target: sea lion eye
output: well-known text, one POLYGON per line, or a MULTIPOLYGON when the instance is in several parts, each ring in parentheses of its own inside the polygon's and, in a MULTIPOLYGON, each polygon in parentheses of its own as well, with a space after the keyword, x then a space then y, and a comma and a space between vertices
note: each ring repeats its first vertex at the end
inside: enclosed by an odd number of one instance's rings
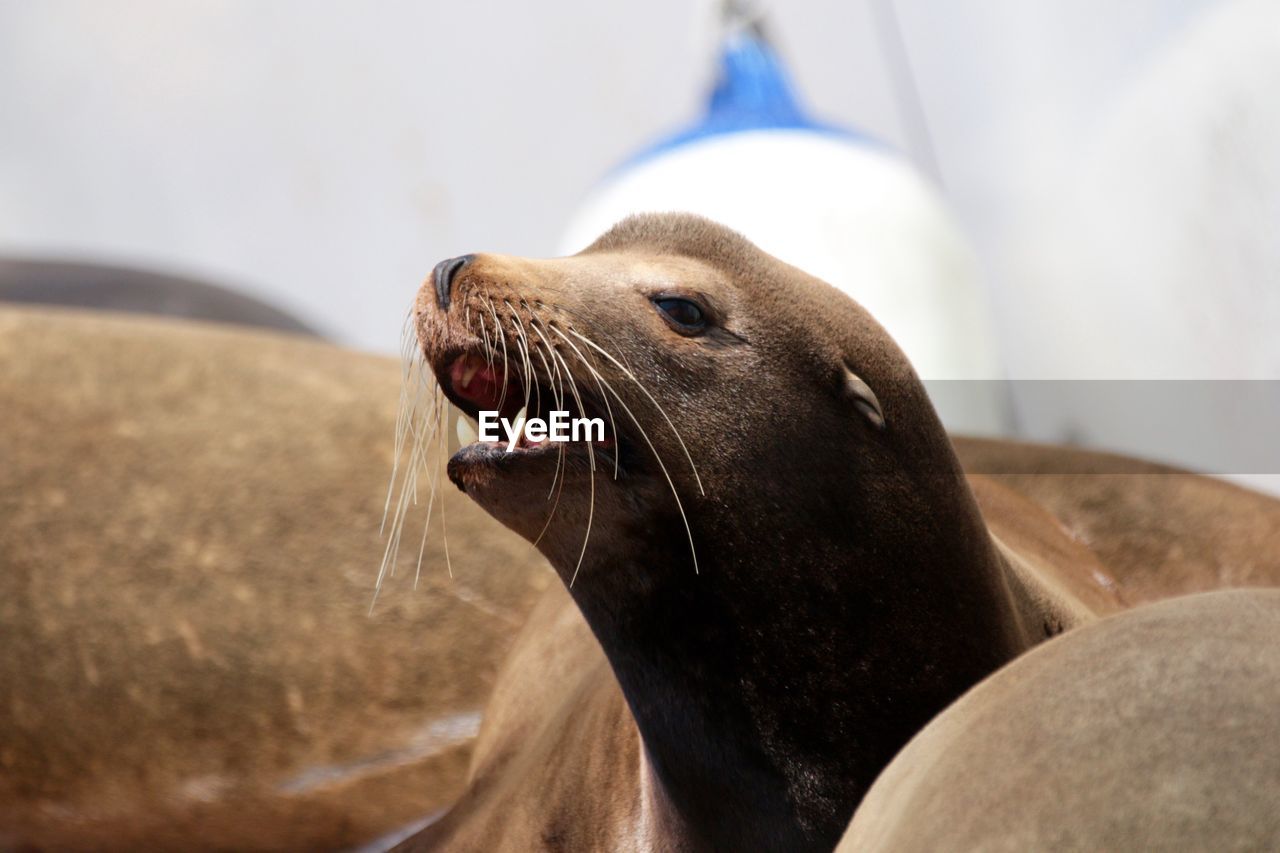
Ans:
POLYGON ((696 303, 684 298, 663 296, 653 299, 654 304, 678 330, 686 334, 692 334, 700 332, 706 327, 707 323, 703 309, 696 303))

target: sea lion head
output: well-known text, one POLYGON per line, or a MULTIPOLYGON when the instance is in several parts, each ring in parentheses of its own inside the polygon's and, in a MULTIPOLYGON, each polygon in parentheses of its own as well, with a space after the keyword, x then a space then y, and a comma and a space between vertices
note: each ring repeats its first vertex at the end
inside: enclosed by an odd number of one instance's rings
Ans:
POLYGON ((578 573, 582 560, 632 547, 637 537, 674 543, 669 557, 691 569, 731 543, 758 540, 761 524, 788 539, 787 520, 803 519, 806 529, 834 516, 832 503, 839 502, 839 526, 912 510, 905 460, 924 461, 945 437, 907 359, 869 314, 840 291, 770 256, 736 233, 698 216, 665 214, 629 217, 576 256, 543 261, 479 253, 441 263, 417 296, 416 325, 423 351, 449 401, 474 418, 481 409, 544 417, 553 407, 604 421, 603 440, 565 444, 523 441, 509 453, 505 442, 467 444, 448 462, 448 476, 487 511, 537 544, 562 572, 578 573))
POLYGON ((415 321, 421 350, 449 401, 465 412, 542 413, 560 407, 607 423, 602 440, 572 444, 466 444, 447 464, 450 478, 489 513, 536 544, 563 579, 611 664, 643 739, 658 786, 686 832, 708 848, 831 849, 865 788, 909 735, 968 686, 1010 657, 1017 637, 997 602, 1004 593, 988 537, 947 438, 909 362, 880 326, 845 294, 763 252, 729 229, 690 215, 645 215, 624 220, 578 255, 549 261, 480 254, 444 261, 419 293, 415 321))

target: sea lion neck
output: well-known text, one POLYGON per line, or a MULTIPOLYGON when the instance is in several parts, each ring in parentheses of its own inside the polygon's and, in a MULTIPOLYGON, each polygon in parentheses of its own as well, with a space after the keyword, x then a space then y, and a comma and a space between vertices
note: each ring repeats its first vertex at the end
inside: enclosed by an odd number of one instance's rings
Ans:
MULTIPOLYGON (((593 551, 569 590, 609 659, 641 734, 652 771, 684 839, 692 837, 709 849, 805 849, 834 846, 864 791, 899 747, 935 713, 1022 649, 1001 565, 957 464, 920 470, 897 503, 875 479, 853 484, 846 500, 808 500, 801 510, 778 516, 743 508, 741 494, 731 505, 709 500, 692 508, 696 540, 716 544, 700 551, 697 575, 680 538, 654 534, 679 525, 678 518, 655 517, 593 551)), ((754 496, 764 505, 773 498, 763 485, 754 496)))

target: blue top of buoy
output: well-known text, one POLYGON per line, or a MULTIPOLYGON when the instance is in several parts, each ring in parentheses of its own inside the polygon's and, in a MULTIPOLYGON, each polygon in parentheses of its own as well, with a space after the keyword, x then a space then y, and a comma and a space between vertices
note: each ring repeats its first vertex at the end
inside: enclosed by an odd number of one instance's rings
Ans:
POLYGON ((737 132, 767 129, 803 130, 840 136, 852 140, 869 141, 864 135, 847 129, 813 120, 799 105, 786 71, 776 53, 756 31, 745 29, 728 35, 724 40, 719 60, 720 70, 703 117, 687 128, 661 140, 628 159, 619 168, 628 167, 691 142, 737 132))

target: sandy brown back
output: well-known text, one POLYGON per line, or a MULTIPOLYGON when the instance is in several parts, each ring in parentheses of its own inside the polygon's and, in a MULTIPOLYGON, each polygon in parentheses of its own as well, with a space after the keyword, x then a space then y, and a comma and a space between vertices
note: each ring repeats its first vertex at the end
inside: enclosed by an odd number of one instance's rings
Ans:
POLYGON ((501 660, 537 594, 555 579, 531 548, 457 493, 446 496, 454 579, 448 578, 437 529, 429 541, 419 587, 411 589, 419 529, 371 618, 368 613, 383 542, 378 533, 390 469, 400 365, 298 338, 196 324, 48 311, 3 309, 0 326, 0 848, 25 844, 56 848, 330 848, 348 845, 446 807, 461 788, 480 713, 501 660))
POLYGON ((1095 553, 1070 535, 1066 528, 1035 501, 989 477, 970 475, 968 480, 997 549, 1008 568, 1009 581, 1017 601, 1025 630, 1037 640, 1126 608, 1127 603, 1109 569, 1102 564, 1095 553))
POLYGON ((839 851, 1024 850, 1259 850, 1280 847, 1280 617, 1280 590, 1231 590, 1187 596, 1137 608, 1046 642, 984 681, 936 718, 899 753, 862 801, 839 851))
POLYGON ((1280 500, 1206 476, 1125 457, 1074 449, 1005 441, 956 438, 956 450, 967 471, 983 475, 1035 502, 1057 519, 1070 536, 1092 550, 1118 583, 1118 592, 1131 605, 1187 593, 1228 587, 1280 586, 1280 500))

